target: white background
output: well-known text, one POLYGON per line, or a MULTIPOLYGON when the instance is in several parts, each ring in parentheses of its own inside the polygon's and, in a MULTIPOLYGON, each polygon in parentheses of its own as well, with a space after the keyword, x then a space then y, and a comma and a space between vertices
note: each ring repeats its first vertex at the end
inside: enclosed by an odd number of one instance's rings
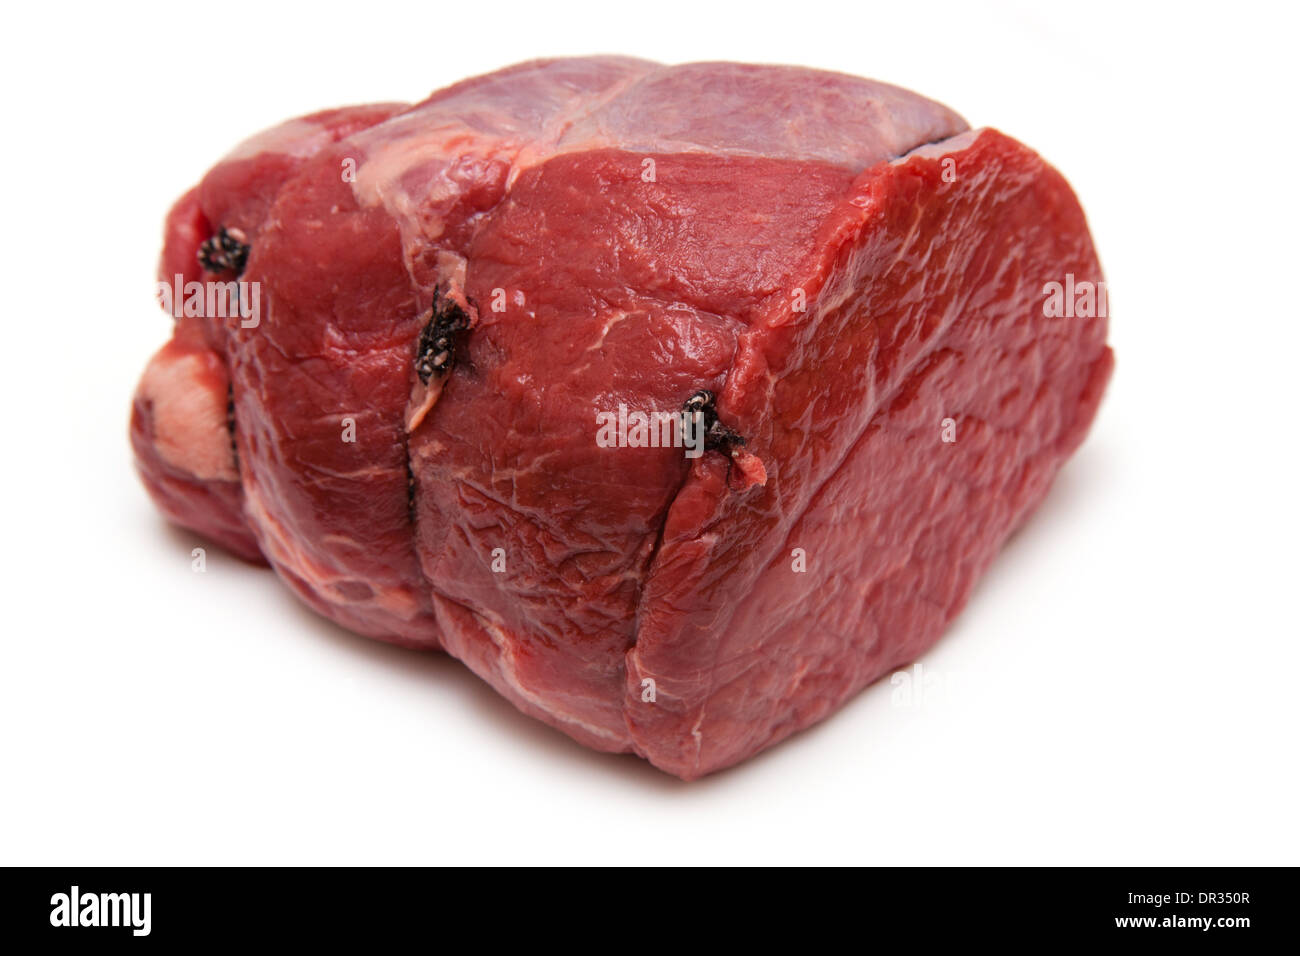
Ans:
POLYGON ((4 599, 0 678, 0 862, 41 864, 463 862, 1244 864, 1300 862, 1297 828, 1297 359, 1297 130, 1294 6, 1097 4, 981 3, 611 4, 239 4, 70 7, 18 3, 6 9, 3 272, 4 599), (238 139, 290 116, 355 101, 423 98, 432 88, 524 58, 612 51, 670 61, 729 59, 828 67, 909 86, 1032 145, 1069 177, 1087 209, 1110 284, 1117 371, 1094 431, 1033 521, 1010 544, 948 635, 921 663, 933 686, 918 706, 902 707, 882 681, 822 725, 733 770, 685 785, 631 758, 592 754, 517 713, 453 659, 405 652, 352 636, 305 611, 273 576, 210 550, 206 574, 191 572, 192 535, 163 525, 133 474, 125 426, 135 380, 171 324, 153 302, 153 274, 165 209, 238 139))

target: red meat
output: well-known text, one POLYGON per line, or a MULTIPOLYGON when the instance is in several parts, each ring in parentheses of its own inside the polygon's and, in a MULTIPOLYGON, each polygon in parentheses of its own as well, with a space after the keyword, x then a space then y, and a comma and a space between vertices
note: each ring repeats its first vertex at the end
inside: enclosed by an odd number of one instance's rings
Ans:
POLYGON ((132 429, 141 474, 167 516, 249 557, 261 554, 317 611, 365 635, 453 653, 520 708, 596 749, 637 754, 686 779, 732 764, 825 717, 861 688, 929 648, 1088 429, 1111 369, 1103 307, 1062 318, 1043 306, 1048 283, 1105 289, 1082 211, 1065 181, 1025 146, 907 91, 852 77, 796 68, 592 58, 526 63, 444 89, 413 108, 386 105, 335 111, 288 123, 238 148, 171 212, 162 281, 243 281, 261 305, 257 323, 237 315, 184 317, 141 381, 132 429), (609 447, 597 438, 602 414, 696 411, 709 439, 699 458, 680 447, 609 447))

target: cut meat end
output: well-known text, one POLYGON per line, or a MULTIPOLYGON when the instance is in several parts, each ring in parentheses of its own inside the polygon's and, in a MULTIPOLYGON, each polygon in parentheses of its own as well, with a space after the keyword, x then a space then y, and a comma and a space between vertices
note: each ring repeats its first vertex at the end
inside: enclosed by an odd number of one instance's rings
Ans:
POLYGON ((636 749, 659 767, 688 779, 725 767, 823 718, 861 688, 920 654, 936 640, 1002 543, 1039 501, 1094 414, 1111 366, 1104 318, 1045 318, 1043 286, 1070 273, 1080 282, 1102 278, 1081 210, 1062 178, 1030 151, 991 129, 869 172, 824 227, 818 261, 801 283, 814 305, 805 316, 775 307, 765 324, 742 337, 741 355, 723 393, 769 466, 767 486, 743 500, 729 492, 718 460, 700 461, 673 506, 640 603, 636 645, 628 654, 625 711, 636 749), (654 703, 642 701, 646 679, 655 681, 654 703), (944 441, 945 419, 955 424, 955 442, 944 441))
POLYGON ((137 389, 133 404, 130 431, 138 471, 156 505, 170 521, 200 533, 248 562, 264 563, 259 547, 242 517, 242 493, 228 421, 229 378, 223 360, 204 345, 196 328, 188 335, 177 335, 152 358, 137 389))

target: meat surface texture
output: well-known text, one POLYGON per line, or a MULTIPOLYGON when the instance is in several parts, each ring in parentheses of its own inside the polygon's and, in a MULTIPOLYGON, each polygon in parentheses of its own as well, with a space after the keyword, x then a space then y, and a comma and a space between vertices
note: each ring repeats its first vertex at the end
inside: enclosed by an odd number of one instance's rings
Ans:
POLYGON ((274 570, 317 612, 363 635, 453 654, 523 711, 599 750, 634 753, 687 780, 733 764, 830 715, 857 691, 931 647, 1010 534, 1026 519, 1090 426, 1110 373, 1102 276, 1082 211, 1065 180, 1030 149, 992 129, 972 130, 948 108, 886 84, 808 69, 709 62, 670 67, 639 60, 604 57, 529 62, 443 89, 421 103, 350 107, 293 120, 239 145, 171 210, 159 286, 233 284, 244 311, 178 308, 174 337, 150 362, 135 397, 131 433, 141 477, 166 517, 274 570), (601 423, 622 410, 712 426, 702 455, 628 428, 620 444, 598 441, 601 423), (1051 283, 1094 292, 1094 308, 1054 310, 1045 305, 1051 283))

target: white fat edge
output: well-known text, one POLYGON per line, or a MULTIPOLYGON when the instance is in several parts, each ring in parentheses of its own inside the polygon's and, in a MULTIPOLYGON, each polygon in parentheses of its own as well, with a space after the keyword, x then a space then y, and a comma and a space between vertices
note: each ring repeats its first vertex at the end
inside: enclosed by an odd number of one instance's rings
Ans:
POLYGON ((222 159, 222 163, 247 159, 266 153, 286 155, 297 158, 305 158, 313 155, 332 141, 333 133, 326 125, 299 118, 262 131, 240 142, 222 159))
POLYGON ((209 373, 208 365, 200 355, 188 354, 174 357, 169 355, 149 362, 140 384, 140 393, 153 410, 153 448, 167 464, 201 481, 239 481, 227 425, 227 396, 224 390, 219 393, 200 384, 209 373))

